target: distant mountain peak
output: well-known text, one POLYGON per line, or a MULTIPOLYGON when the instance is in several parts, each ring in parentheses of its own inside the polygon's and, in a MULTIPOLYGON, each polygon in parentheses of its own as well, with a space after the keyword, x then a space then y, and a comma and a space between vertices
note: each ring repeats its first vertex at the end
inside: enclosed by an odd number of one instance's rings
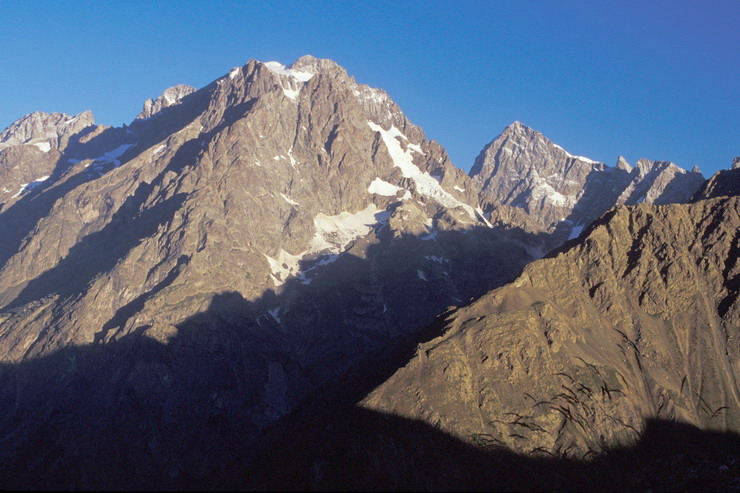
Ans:
POLYGON ((94 125, 94 118, 92 112, 88 110, 76 115, 70 115, 63 113, 48 113, 37 111, 25 115, 14 122, 0 134, 0 148, 16 145, 41 143, 54 147, 58 146, 60 138, 64 135, 69 136, 90 125, 94 125))
POLYGON ((620 155, 617 160, 615 167, 617 169, 629 172, 631 172, 633 168, 632 167, 624 157, 620 155))
POLYGON ((180 84, 167 88, 162 94, 154 100, 150 98, 145 101, 141 112, 135 119, 140 119, 149 118, 165 108, 178 104, 186 96, 196 91, 194 87, 184 84, 180 84))

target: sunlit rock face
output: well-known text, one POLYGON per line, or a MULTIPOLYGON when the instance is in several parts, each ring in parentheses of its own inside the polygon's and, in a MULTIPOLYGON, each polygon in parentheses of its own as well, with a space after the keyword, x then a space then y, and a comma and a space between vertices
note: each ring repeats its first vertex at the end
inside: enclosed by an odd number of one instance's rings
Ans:
POLYGON ((648 418, 689 423, 703 429, 740 432, 740 396, 737 382, 740 375, 740 304, 738 300, 740 199, 736 196, 701 200, 692 204, 618 206, 585 231, 579 241, 544 259, 529 264, 517 280, 445 315, 444 335, 420 345, 414 358, 361 402, 365 409, 422 421, 465 441, 481 436, 485 443, 524 453, 577 458, 639 441, 648 418))
MULTIPOLYGON (((146 104, 141 116, 123 128, 94 127, 91 120, 71 133, 71 145, 58 145, 46 153, 32 145, 14 143, 0 153, 15 152, 36 174, 17 178, 28 183, 48 174, 43 183, 7 200, 0 218, 0 341, 5 368, 0 376, 7 420, 0 423, 0 435, 9 439, 2 453, 5 476, 39 486, 170 486, 216 474, 232 452, 249 450, 266 427, 291 411, 315 390, 398 337, 414 333, 449 305, 460 305, 513 278, 530 259, 528 236, 493 228, 481 213, 473 180, 451 164, 444 149, 412 124, 384 91, 356 83, 337 63, 305 56, 290 66, 253 60, 198 90, 178 85, 146 104), (35 438, 55 417, 65 416, 41 446, 35 438), (123 463, 140 464, 131 477, 117 477, 123 463), (69 444, 62 453, 52 443, 69 444)), ((25 132, 33 139, 53 134, 33 125, 25 132)))
POLYGON ((499 220, 517 225, 528 231, 549 233, 545 250, 578 236, 584 228, 613 206, 620 204, 654 203, 659 204, 687 202, 703 183, 704 179, 699 171, 687 172, 671 162, 639 160, 633 168, 620 155, 615 166, 611 167, 582 156, 574 156, 538 132, 519 122, 515 122, 509 126, 480 153, 469 173, 481 189, 479 198, 483 208, 493 223, 499 220))
MULTIPOLYGON (((436 315, 451 306, 461 307, 516 278, 526 264, 579 233, 594 234, 586 225, 615 203, 638 203, 645 214, 669 192, 679 172, 667 164, 607 167, 569 154, 517 122, 483 152, 470 176, 451 164, 444 149, 409 121, 385 92, 358 83, 336 62, 304 56, 291 65, 251 60, 198 90, 180 84, 144 104, 143 113, 123 128, 96 126, 88 112, 76 116, 32 114, 0 134, 0 175, 7 178, 0 200, 0 404, 0 485, 9 488, 190 488, 218 484, 225 477, 240 477, 256 453, 271 443, 275 428, 312 408, 330 415, 333 409, 321 400, 325 389, 371 367, 400 340, 410 345, 436 315), (508 166, 520 176, 509 192, 502 189, 508 166), (596 199, 609 185, 608 200, 596 199)), ((364 387, 348 385, 347 396, 364 387)))

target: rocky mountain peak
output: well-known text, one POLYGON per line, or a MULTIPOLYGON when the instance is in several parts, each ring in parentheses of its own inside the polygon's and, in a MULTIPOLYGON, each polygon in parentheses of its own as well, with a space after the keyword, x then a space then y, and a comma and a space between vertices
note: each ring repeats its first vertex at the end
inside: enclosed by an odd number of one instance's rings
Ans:
POLYGON ((296 60, 290 67, 290 69, 300 71, 307 72, 315 74, 319 73, 334 74, 342 74, 346 76, 347 74, 346 70, 333 60, 329 59, 323 59, 317 58, 311 55, 304 55, 296 60))
POLYGON ((639 159, 634 168, 621 155, 614 168, 586 157, 573 155, 538 132, 518 122, 513 122, 496 139, 486 146, 476 159, 470 173, 480 186, 480 203, 493 220, 519 218, 518 225, 528 231, 533 229, 551 233, 560 241, 574 238, 590 223, 616 204, 687 202, 704 182, 700 172, 690 173, 670 162, 639 159), (515 214, 504 210, 502 206, 520 208, 525 215, 515 214))
POLYGON ((151 117, 163 109, 178 104, 186 96, 196 91, 194 87, 184 84, 179 84, 166 89, 159 97, 154 100, 150 98, 145 101, 141 112, 135 119, 142 119, 151 117))
POLYGON ((36 111, 21 118, 13 123, 0 134, 0 148, 16 145, 31 144, 37 145, 42 151, 46 152, 51 148, 58 148, 63 137, 73 135, 86 127, 95 124, 92 112, 88 111, 72 116, 62 113, 48 113, 36 111))
POLYGON ((617 169, 622 170, 627 172, 631 172, 633 168, 632 167, 623 156, 620 155, 617 160, 615 167, 617 169))
POLYGON ((652 170, 656 162, 654 162, 644 158, 640 158, 636 163, 635 168, 640 176, 644 176, 645 175, 652 170))
POLYGON ((571 154, 520 122, 515 122, 483 151, 478 174, 469 177, 451 164, 444 149, 409 121, 385 91, 358 83, 334 62, 305 55, 290 65, 252 60, 198 91, 180 84, 147 103, 130 127, 90 129, 64 152, 40 153, 32 144, 0 151, 0 172, 26 162, 28 170, 9 179, 0 173, 0 296, 1 351, 0 394, 0 477, 43 478, 51 462, 59 471, 70 467, 67 485, 106 486, 111 471, 140 471, 129 485, 167 486, 189 484, 190 477, 214 478, 225 459, 255 448, 263 430, 350 369, 369 361, 392 342, 415 334, 447 306, 463 303, 515 278, 526 262, 539 255, 540 231, 560 228, 561 240, 577 232, 616 200, 612 175, 629 178, 630 174, 571 154), (514 220, 496 228, 486 218, 506 208, 534 224, 522 233, 514 220))
POLYGON ((736 156, 738 157, 734 157, 731 169, 740 169, 740 156, 736 156))

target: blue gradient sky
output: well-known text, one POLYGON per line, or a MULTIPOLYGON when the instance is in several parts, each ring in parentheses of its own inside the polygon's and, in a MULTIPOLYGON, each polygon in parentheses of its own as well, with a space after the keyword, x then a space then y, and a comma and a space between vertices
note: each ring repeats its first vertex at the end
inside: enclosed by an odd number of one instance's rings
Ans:
POLYGON ((288 64, 305 53, 336 60, 361 82, 387 90, 412 121, 445 146, 456 166, 468 170, 480 149, 516 119, 538 130, 570 152, 613 164, 621 153, 633 164, 639 158, 671 160, 686 168, 698 164, 706 176, 729 165, 740 150, 740 0, 696 2, 673 1, 553 2, 493 1, 247 2, 225 1, 191 2, 41 2, 0 1, 0 95, 0 129, 33 110, 76 113, 90 108, 99 123, 118 125, 130 122, 140 110, 144 100, 179 82, 201 87, 251 58, 288 64))

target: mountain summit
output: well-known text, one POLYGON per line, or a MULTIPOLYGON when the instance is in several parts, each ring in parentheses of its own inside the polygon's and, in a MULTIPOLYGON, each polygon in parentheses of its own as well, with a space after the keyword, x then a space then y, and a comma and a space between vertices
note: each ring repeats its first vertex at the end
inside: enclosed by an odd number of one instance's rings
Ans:
POLYGON ((412 124, 384 91, 359 84, 334 62, 304 56, 291 65, 252 60, 199 90, 178 85, 146 103, 139 117, 124 128, 96 127, 85 121, 72 144, 53 155, 44 184, 9 198, 0 217, 0 342, 6 367, 0 378, 0 390, 6 397, 18 391, 0 426, 0 437, 15 436, 2 453, 5 475, 42 487, 76 484, 89 476, 87 487, 177 485, 215 474, 234 449, 248 455, 266 427, 295 409, 307 397, 397 339, 414 334, 450 304, 460 304, 514 278, 529 260, 526 237, 514 237, 492 227, 479 209, 473 180, 451 164, 444 149, 412 124), (65 421, 45 441, 67 444, 68 453, 38 445, 34 438, 61 412, 65 421), (139 474, 109 483, 124 463, 143 464, 139 474), (63 478, 49 476, 48 463, 58 464, 63 478), (14 419, 23 419, 23 432, 18 434, 14 419), (30 453, 39 459, 30 464, 22 459, 30 453))
MULTIPOLYGON (((398 354, 409 354, 443 310, 464 305, 517 278, 526 264, 581 233, 592 239, 590 223, 616 204, 641 204, 635 210, 692 197, 704 180, 669 163, 640 161, 633 168, 621 160, 615 168, 570 154, 522 123, 514 123, 482 151, 470 175, 453 166, 444 149, 411 122, 386 92, 359 83, 334 61, 305 56, 290 65, 252 60, 197 90, 180 84, 145 102, 142 113, 121 128, 94 125, 91 115, 32 114, 0 134, 0 176, 8 177, 0 201, 0 440, 0 483, 3 487, 90 489, 213 487, 227 477, 239 477, 261 451, 278 440, 283 422, 332 413, 330 403, 357 401, 367 381, 376 381, 398 354)), ((653 263, 647 258, 633 287, 641 289, 643 276, 655 285, 663 271, 680 277, 688 264, 653 263)), ((562 328, 562 348, 587 339, 562 328)), ((561 266, 551 281, 557 283, 577 274, 561 266)), ((714 271, 707 283, 729 278, 714 271)), ((652 251, 665 262, 664 253, 656 242, 652 251)), ((633 212, 619 212, 624 227, 633 212)), ((644 234, 630 230, 637 245, 644 234)), ((551 306, 569 306, 570 297, 551 306)), ((599 245, 616 251, 606 239, 599 245)), ((449 378, 465 369, 453 367, 449 378)), ((653 220, 640 217, 642 228, 653 220)))
POLYGON ((643 202, 658 204, 687 202, 705 181, 700 172, 688 172, 670 162, 639 160, 633 168, 621 155, 614 168, 585 157, 571 154, 536 131, 519 122, 510 125, 480 153, 470 171, 470 175, 480 187, 479 199, 485 212, 494 215, 489 218, 494 222, 498 219, 516 223, 528 231, 552 233, 554 242, 549 247, 554 247, 559 242, 577 237, 583 229, 610 208, 618 204, 635 204, 643 202))

